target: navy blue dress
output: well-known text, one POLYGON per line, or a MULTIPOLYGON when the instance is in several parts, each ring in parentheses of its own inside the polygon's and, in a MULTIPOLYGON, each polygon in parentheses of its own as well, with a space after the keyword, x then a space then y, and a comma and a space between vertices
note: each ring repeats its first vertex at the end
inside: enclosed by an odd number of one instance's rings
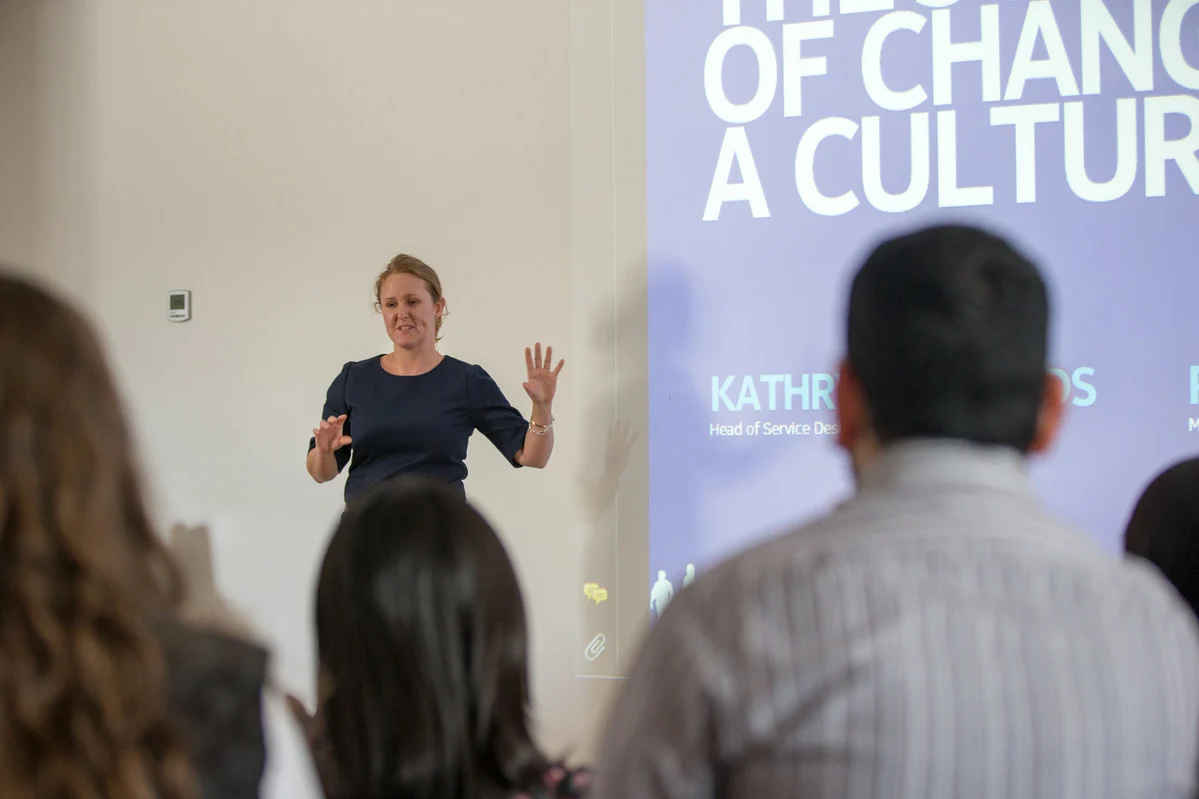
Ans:
MULTIPOLYGON (((321 419, 347 414, 343 431, 353 443, 334 452, 339 473, 349 464, 345 493, 346 502, 365 488, 400 474, 415 474, 440 480, 464 490, 468 441, 474 430, 480 430, 514 467, 520 467, 515 455, 522 449, 529 426, 525 417, 510 404, 489 374, 481 367, 447 356, 427 374, 399 377, 384 370, 379 355, 367 360, 347 363, 329 387, 321 419)), ((310 438, 309 451, 315 447, 315 438, 310 438)))

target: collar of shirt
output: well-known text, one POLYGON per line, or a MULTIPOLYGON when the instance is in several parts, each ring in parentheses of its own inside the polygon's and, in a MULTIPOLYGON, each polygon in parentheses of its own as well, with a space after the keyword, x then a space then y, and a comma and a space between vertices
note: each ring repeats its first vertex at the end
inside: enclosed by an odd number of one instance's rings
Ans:
POLYGON ((1010 493, 1032 498, 1033 490, 1028 473, 1027 457, 1014 449, 959 440, 915 439, 889 445, 882 452, 877 461, 864 470, 859 493, 879 490, 945 488, 972 488, 1010 493))

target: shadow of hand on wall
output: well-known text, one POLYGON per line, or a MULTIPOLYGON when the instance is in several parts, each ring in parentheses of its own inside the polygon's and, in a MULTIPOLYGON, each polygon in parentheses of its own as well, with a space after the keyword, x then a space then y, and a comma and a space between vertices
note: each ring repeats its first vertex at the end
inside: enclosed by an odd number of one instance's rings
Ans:
POLYGON ((621 478, 628 466, 634 446, 640 437, 640 432, 633 429, 627 421, 618 421, 609 426, 601 473, 594 479, 584 477, 580 479, 580 493, 582 498, 585 521, 589 524, 597 524, 615 499, 621 478))
MULTIPOLYGON (((605 589, 604 601, 579 593, 580 607, 579 673, 612 676, 622 674, 628 664, 624 644, 633 641, 644 620, 636 610, 642 606, 647 498, 646 404, 648 379, 646 356, 646 298, 643 266, 619 270, 624 285, 612 285, 613 294, 598 294, 589 310, 587 345, 590 359, 580 437, 583 456, 574 480, 579 496, 578 517, 585 541, 579 577, 584 587, 593 583, 605 589), (588 656, 584 649, 600 634, 608 640, 602 652, 588 656), (629 603, 621 596, 626 593, 637 600, 629 603)), ((601 723, 605 712, 598 706, 589 726, 601 723)), ((607 690, 587 695, 597 701, 607 690)))

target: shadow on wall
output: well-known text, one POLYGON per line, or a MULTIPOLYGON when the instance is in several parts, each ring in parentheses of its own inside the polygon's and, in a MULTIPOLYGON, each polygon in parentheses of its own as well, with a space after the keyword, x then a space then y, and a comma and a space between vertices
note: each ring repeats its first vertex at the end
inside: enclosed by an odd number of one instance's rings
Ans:
POLYGON ((579 653, 580 674, 593 677, 582 717, 595 734, 581 736, 583 740, 599 741, 611 702, 622 683, 610 677, 626 675, 633 664, 638 643, 651 622, 651 577, 665 569, 674 596, 689 582, 688 567, 703 549, 696 535, 704 493, 727 481, 745 479, 764 465, 749 449, 706 435, 710 415, 703 392, 705 381, 692 362, 697 305, 688 270, 678 263, 653 264, 649 281, 629 280, 618 292, 615 304, 598 303, 588 330, 599 390, 589 392, 590 400, 584 410, 581 449, 587 454, 578 477, 584 540, 583 578, 609 590, 604 603, 585 602, 579 620, 581 651, 596 631, 605 632, 605 652, 591 664, 579 653), (664 461, 655 465, 650 462, 650 436, 664 461), (654 550, 670 561, 650 563, 654 550), (650 503, 651 475, 654 503, 650 503))
MULTIPOLYGON (((594 312, 590 334, 590 349, 596 354, 594 365, 603 390, 592 393, 584 412, 584 450, 591 454, 578 478, 581 514, 587 535, 583 564, 612 588, 608 610, 619 609, 622 597, 616 592, 627 590, 620 581, 621 552, 645 540, 644 500, 638 515, 637 483, 645 483, 647 460, 645 398, 647 384, 645 342, 645 286, 634 284, 613 300, 614 305, 603 304, 594 312)), ((619 672, 619 641, 612 641, 612 653, 619 672)), ((581 630, 591 629, 585 619, 581 630)))
MULTIPOLYGON (((611 377, 605 382, 606 391, 595 395, 586 410, 588 451, 600 454, 598 474, 580 475, 580 495, 585 521, 592 527, 600 526, 617 511, 617 498, 628 499, 630 486, 621 482, 626 470, 633 465, 632 479, 645 481, 648 462, 647 437, 648 356, 647 345, 647 298, 645 286, 638 282, 614 300, 616 306, 596 312, 593 323, 591 349, 603 355, 595 363, 600 373, 611 377)), ((631 533, 642 534, 647 530, 643 521, 631 533)))
MULTIPOLYGON (((694 579, 696 568, 702 569, 712 542, 702 540, 704 500, 726 485, 751 479, 768 465, 760 449, 749 445, 748 440, 713 437, 708 433, 712 417, 707 390, 712 366, 696 351, 704 344, 696 337, 701 325, 725 327, 730 335, 748 320, 738 318, 735 305, 714 312, 724 299, 700 297, 685 264, 666 262, 652 265, 648 289, 648 386, 644 389, 649 406, 649 426, 654 437, 648 472, 653 496, 648 505, 647 566, 640 576, 644 582, 647 610, 655 620, 674 595, 694 579)), ((753 516, 747 507, 744 517, 753 516)))
POLYGON ((574 738, 584 745, 580 754, 586 760, 594 754, 588 749, 600 741, 610 706, 623 681, 615 678, 627 673, 632 646, 647 623, 644 584, 647 559, 648 476, 646 291, 643 263, 617 273, 632 275, 613 295, 598 299, 588 313, 584 335, 590 361, 587 370, 592 377, 584 387, 585 405, 581 408, 580 449, 583 454, 576 477, 580 527, 584 537, 577 572, 588 585, 606 592, 599 601, 589 600, 580 592, 576 661, 580 683, 580 728, 574 738), (590 661, 585 648, 600 635, 606 640, 601 654, 590 661))

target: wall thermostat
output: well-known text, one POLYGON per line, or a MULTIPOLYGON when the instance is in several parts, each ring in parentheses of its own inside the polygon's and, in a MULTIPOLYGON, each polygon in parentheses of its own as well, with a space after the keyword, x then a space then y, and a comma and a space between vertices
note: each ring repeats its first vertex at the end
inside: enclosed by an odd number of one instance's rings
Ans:
POLYGON ((175 322, 181 322, 188 321, 191 317, 191 292, 188 290, 176 290, 169 292, 168 313, 168 320, 175 322))

